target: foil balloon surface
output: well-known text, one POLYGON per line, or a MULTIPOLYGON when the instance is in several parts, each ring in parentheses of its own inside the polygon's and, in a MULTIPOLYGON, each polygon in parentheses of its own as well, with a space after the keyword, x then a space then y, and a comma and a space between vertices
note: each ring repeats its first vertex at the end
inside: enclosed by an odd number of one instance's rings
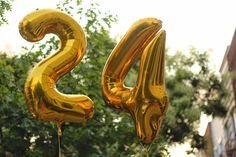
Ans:
POLYGON ((66 121, 71 122, 85 122, 93 116, 93 103, 91 99, 84 95, 77 95, 63 94, 56 89, 56 85, 57 80, 74 68, 80 61, 85 53, 86 41, 84 33, 80 25, 69 16, 59 11, 49 9, 39 10, 33 12, 28 15, 20 22, 19 27, 20 34, 27 40, 31 42, 35 42, 43 39, 45 35, 51 33, 56 34, 60 38, 61 44, 61 48, 54 54, 50 56, 36 65, 29 74, 25 84, 25 95, 29 110, 34 117, 42 121, 51 121, 62 122, 66 121))
POLYGON ((121 111, 128 111, 131 115, 135 124, 136 132, 142 143, 150 144, 156 137, 161 125, 163 117, 168 107, 168 97, 165 89, 164 74, 165 48, 165 31, 161 30, 162 22, 154 18, 145 18, 134 23, 114 49, 110 55, 104 68, 102 76, 102 91, 105 102, 110 106, 121 111), (125 77, 139 55, 141 55, 138 76, 135 87, 131 88, 124 85, 124 81, 125 77))

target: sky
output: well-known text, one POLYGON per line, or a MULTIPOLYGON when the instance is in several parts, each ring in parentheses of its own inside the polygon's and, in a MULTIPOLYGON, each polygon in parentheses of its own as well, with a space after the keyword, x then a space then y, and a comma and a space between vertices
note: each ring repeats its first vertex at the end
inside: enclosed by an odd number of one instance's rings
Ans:
MULTIPOLYGON (((235 8, 236 0, 157 0, 121 0, 117 1, 107 0, 97 0, 102 10, 109 11, 115 15, 117 15, 119 20, 118 23, 113 25, 111 30, 111 36, 114 37, 118 34, 123 35, 134 22, 145 17, 154 17, 163 21, 163 29, 165 29, 167 34, 166 47, 170 50, 166 53, 174 54, 177 50, 187 52, 190 46, 193 46, 201 52, 202 51, 211 50, 211 60, 215 69, 218 70, 221 64, 226 48, 231 42, 232 37, 236 27, 236 15, 235 8)), ((18 25, 20 20, 27 14, 34 10, 39 9, 50 8, 55 9, 58 0, 34 0, 28 1, 16 0, 13 4, 12 12, 6 14, 10 24, 0 27, 0 50, 9 50, 13 53, 19 52, 22 45, 29 45, 31 44, 23 39, 18 32, 18 25)), ((181 145, 172 149, 171 153, 173 157, 177 155, 183 157, 187 156, 182 149, 187 149, 188 145, 181 145)), ((203 134, 207 123, 201 126, 200 132, 203 134)), ((203 118, 205 122, 207 118, 203 118)))
POLYGON ((163 29, 165 29, 167 33, 167 39, 166 44, 169 49, 168 53, 173 53, 178 50, 183 51, 187 51, 191 45, 201 51, 212 50, 211 54, 212 60, 218 70, 224 55, 226 48, 230 43, 236 26, 236 18, 235 7, 236 1, 231 0, 165 0, 161 1, 157 0, 136 0, 122 1, 126 3, 121 3, 121 1, 110 1, 104 0, 104 6, 112 10, 112 12, 117 14, 120 20, 118 25, 112 29, 115 33, 118 29, 123 34, 134 21, 141 18, 146 17, 155 17, 163 21, 163 29))
MULTIPOLYGON (((236 20, 235 6, 236 2, 233 0, 167 0, 163 1, 157 0, 121 0, 117 1, 107 0, 96 0, 104 11, 109 11, 115 15, 117 15, 119 19, 118 23, 112 26, 111 32, 111 36, 115 37, 118 34, 123 35, 134 22, 145 17, 155 17, 163 21, 163 29, 165 29, 167 33, 166 47, 170 50, 167 52, 172 54, 179 50, 185 52, 187 52, 190 46, 196 47, 200 52, 208 50, 211 50, 211 60, 217 71, 221 64, 226 48, 230 43, 236 27, 236 20)), ((18 23, 24 16, 35 9, 52 8, 56 8, 56 4, 59 0, 42 0, 38 1, 34 0, 28 1, 26 6, 24 0, 16 0, 13 4, 13 11, 7 14, 9 20, 9 24, 0 28, 1 37, 0 40, 0 49, 10 49, 14 52, 19 52, 20 47, 29 43, 23 39, 21 37, 18 32, 18 23)))

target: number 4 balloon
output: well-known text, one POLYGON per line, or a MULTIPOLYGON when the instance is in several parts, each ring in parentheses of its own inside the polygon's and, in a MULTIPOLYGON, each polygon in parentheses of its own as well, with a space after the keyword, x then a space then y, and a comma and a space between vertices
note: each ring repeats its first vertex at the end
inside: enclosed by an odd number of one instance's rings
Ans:
MULTIPOLYGON (((132 114, 135 124, 137 134, 143 143, 151 143, 159 130, 163 116, 168 106, 168 101, 164 84, 164 70, 165 32, 161 31, 157 34, 161 27, 161 21, 151 18, 146 18, 134 24, 115 48, 111 54, 104 68, 102 79, 102 90, 104 99, 107 104, 121 110, 125 110, 132 114), (138 77, 135 88, 129 88, 124 86, 124 79, 139 53, 141 56, 138 77)), ((34 117, 42 121, 55 121, 60 124, 65 121, 74 122, 84 122, 93 117, 93 103, 91 99, 84 95, 71 95, 60 93, 55 86, 56 81, 76 66, 80 61, 85 52, 86 42, 85 36, 81 27, 70 16, 58 11, 47 9, 49 10, 38 10, 26 16, 20 23, 19 28, 21 35, 27 40, 32 42, 41 40, 46 34, 51 33, 58 35, 61 41, 61 47, 59 51, 37 64, 29 74, 25 84, 25 95, 29 109, 34 117)))
POLYGON ((159 131, 163 116, 167 109, 168 105, 168 101, 164 83, 164 74, 165 42, 165 31, 161 31, 157 34, 161 27, 161 21, 153 18, 146 18, 134 23, 112 52, 105 66, 102 77, 102 90, 105 101, 108 105, 117 109, 129 111, 134 121, 137 135, 143 143, 149 144, 154 140, 158 131, 159 131), (141 55, 138 77, 134 88, 129 88, 124 85, 124 79, 135 60, 140 53, 141 55))

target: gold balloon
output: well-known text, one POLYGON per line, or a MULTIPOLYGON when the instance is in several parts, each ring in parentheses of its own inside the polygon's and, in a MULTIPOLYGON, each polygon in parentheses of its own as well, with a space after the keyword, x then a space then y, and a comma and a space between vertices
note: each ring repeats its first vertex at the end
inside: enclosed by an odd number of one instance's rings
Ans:
POLYGON ((49 9, 41 10, 35 11, 26 16, 19 24, 19 30, 22 36, 28 41, 35 42, 43 39, 46 34, 52 33, 57 34, 61 41, 61 48, 54 54, 37 64, 29 74, 25 84, 25 95, 29 110, 34 117, 42 121, 52 121, 61 122, 65 121, 72 122, 84 122, 93 117, 93 103, 91 99, 84 95, 63 94, 56 89, 56 85, 57 80, 74 68, 80 61, 85 53, 86 43, 85 35, 80 25, 69 16, 59 11, 49 9))
POLYGON ((104 68, 102 79, 102 91, 105 102, 110 106, 120 110, 128 111, 131 115, 134 121, 137 135, 143 143, 149 144, 155 139, 161 125, 163 116, 167 110, 168 104, 168 100, 165 88, 164 77, 165 44, 165 31, 159 31, 162 26, 162 22, 154 18, 146 18, 134 23, 112 52, 104 68), (139 54, 141 54, 141 57, 138 76, 136 84, 134 88, 126 87, 124 84, 125 77, 139 54))

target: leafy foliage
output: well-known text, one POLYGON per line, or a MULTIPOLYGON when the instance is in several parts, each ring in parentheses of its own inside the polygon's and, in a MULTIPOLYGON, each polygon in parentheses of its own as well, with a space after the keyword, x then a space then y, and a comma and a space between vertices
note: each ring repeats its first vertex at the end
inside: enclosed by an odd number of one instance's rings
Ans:
POLYGON ((6 18, 5 17, 5 12, 10 11, 11 11, 11 6, 12 8, 11 4, 13 0, 0 0, 0 7, 1 5, 0 10, 0 26, 7 23, 8 22, 6 18))
POLYGON ((174 56, 167 56, 167 72, 166 85, 168 90, 169 96, 170 105, 162 128, 162 135, 166 137, 170 143, 177 142, 183 142, 187 139, 192 139, 191 144, 193 148, 197 148, 204 147, 203 137, 198 134, 197 130, 199 123, 200 116, 202 112, 208 115, 217 116, 224 116, 227 112, 225 107, 221 99, 227 95, 220 77, 215 74, 209 69, 208 51, 201 53, 193 48, 191 48, 188 56, 178 51, 174 56))
MULTIPOLYGON (((107 58, 114 47, 115 43, 109 36, 108 28, 116 21, 116 17, 100 12, 98 4, 92 2, 88 8, 84 9, 80 0, 75 1, 67 0, 57 4, 59 8, 82 20, 86 17, 84 29, 87 37, 87 51, 80 64, 69 73, 58 81, 57 87, 61 92, 75 94, 79 93, 87 95, 94 101, 96 111, 93 119, 86 124, 64 123, 62 127, 63 132, 62 141, 62 152, 64 156, 69 157, 79 156, 88 157, 96 157, 100 156, 109 157, 131 156, 138 157, 147 156, 146 147, 140 144, 135 135, 133 123, 129 115, 125 113, 120 113, 105 106, 100 91, 101 74, 107 58)), ((148 153, 151 156, 168 156, 168 146, 176 142, 181 143, 192 138, 192 148, 201 148, 204 144, 201 137, 196 130, 199 123, 200 115, 202 111, 209 115, 218 116, 223 116, 226 112, 221 101, 225 94, 220 78, 209 69, 207 52, 201 53, 195 49, 191 49, 188 57, 179 52, 172 56, 167 56, 166 69, 166 83, 169 95, 170 103, 169 109, 165 117, 161 131, 158 137, 158 141, 153 143, 148 153)), ((36 157, 43 156, 56 156, 57 152, 57 133, 53 123, 43 123, 33 119, 29 113, 24 100, 23 91, 24 82, 26 78, 28 70, 34 66, 40 60, 48 56, 50 52, 58 49, 59 40, 54 37, 42 44, 37 43, 30 49, 25 48, 23 55, 10 58, 2 53, 0 56, 0 142, 0 156, 10 153, 14 156, 36 157)), ((134 84, 137 72, 138 64, 136 64, 127 78, 127 85, 134 84)))

